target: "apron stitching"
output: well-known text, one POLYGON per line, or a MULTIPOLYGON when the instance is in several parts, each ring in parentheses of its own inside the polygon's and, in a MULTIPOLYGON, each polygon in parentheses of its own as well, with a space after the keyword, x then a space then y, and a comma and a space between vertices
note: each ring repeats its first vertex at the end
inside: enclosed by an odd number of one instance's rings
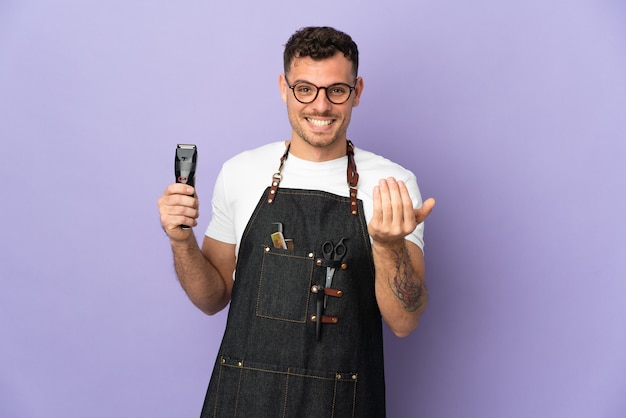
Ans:
POLYGON ((353 400, 352 417, 354 418, 356 409, 356 405, 357 387, 358 381, 356 381, 354 382, 353 395, 353 400))
MULTIPOLYGON (((355 374, 351 372, 344 372, 340 373, 334 372, 330 372, 321 370, 307 369, 311 372, 316 372, 326 374, 329 376, 318 376, 318 375, 292 371, 294 367, 288 367, 288 370, 286 371, 266 369, 259 367, 254 367, 242 365, 243 366, 232 364, 224 364, 223 367, 235 368, 241 370, 256 371, 256 372, 276 374, 281 375, 299 377, 303 378, 320 380, 325 381, 334 381, 338 380, 336 375, 339 374, 342 376, 345 374, 355 374)), ((356 379, 352 379, 356 385, 356 379)))
POLYGON ((331 417, 334 417, 336 400, 337 396, 337 379, 335 379, 333 390, 333 398, 331 410, 331 417))
POLYGON ((239 373, 239 377, 235 402, 234 415, 232 416, 236 417, 237 415, 238 403, 242 377, 243 372, 243 368, 240 368, 239 373))
POLYGON ((289 190, 290 189, 281 189, 281 194, 293 195, 298 196, 296 195, 311 196, 317 196, 340 202, 345 202, 349 200, 349 198, 343 196, 333 195, 328 192, 318 191, 309 191, 293 189, 289 190))
POLYGON ((375 272, 373 268, 373 261, 371 253, 371 244, 368 232, 367 231, 367 225, 364 225, 361 218, 359 218, 359 222, 362 234, 362 238, 364 239, 365 244, 369 251, 369 255, 368 257, 370 261, 370 271, 374 276, 375 272))
POLYGON ((260 278, 258 286, 257 294, 256 315, 259 316, 259 310, 261 295, 261 290, 263 279, 263 273, 265 266, 265 256, 263 256, 261 261, 260 278))
MULTIPOLYGON (((215 397, 214 417, 214 418, 217 417, 217 409, 221 380, 222 365, 220 364, 218 375, 218 380, 216 392, 215 397)), ((219 362, 222 363, 222 361, 219 362)))
POLYGON ((287 409, 287 403, 289 387, 289 382, 290 372, 291 368, 288 368, 285 385, 285 393, 283 407, 283 418, 286 417, 287 409))

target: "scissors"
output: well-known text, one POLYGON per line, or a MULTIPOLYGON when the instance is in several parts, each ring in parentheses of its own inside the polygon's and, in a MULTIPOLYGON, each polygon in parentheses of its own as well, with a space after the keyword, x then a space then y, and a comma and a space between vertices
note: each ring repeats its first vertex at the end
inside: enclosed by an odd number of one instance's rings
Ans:
MULTIPOLYGON (((344 239, 348 238, 341 238, 339 242, 336 245, 329 241, 324 242, 322 246, 322 251, 324 258, 328 262, 326 270, 326 277, 325 288, 330 288, 336 268, 339 264, 339 263, 345 255, 347 250, 345 244, 343 244, 344 239)), ((327 297, 326 295, 324 298, 324 308, 326 307, 327 297)))

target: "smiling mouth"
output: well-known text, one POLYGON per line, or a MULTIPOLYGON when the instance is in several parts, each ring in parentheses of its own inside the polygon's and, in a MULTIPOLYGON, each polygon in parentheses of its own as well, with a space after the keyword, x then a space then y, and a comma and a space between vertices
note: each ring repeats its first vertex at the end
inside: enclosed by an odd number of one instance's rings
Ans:
POLYGON ((334 121, 334 119, 316 119, 308 117, 305 119, 311 124, 316 127, 325 127, 331 125, 334 121))

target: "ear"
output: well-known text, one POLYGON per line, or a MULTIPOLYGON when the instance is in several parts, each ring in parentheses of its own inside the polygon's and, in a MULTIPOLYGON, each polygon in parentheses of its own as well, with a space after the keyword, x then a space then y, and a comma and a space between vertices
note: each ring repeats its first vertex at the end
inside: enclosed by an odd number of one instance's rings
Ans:
POLYGON ((280 74, 278 82, 281 96, 283 102, 286 103, 287 101, 287 90, 288 88, 284 74, 280 74))
POLYGON ((364 83, 362 77, 358 77, 357 80, 355 87, 354 93, 354 99, 352 105, 352 107, 357 107, 359 104, 361 95, 364 87, 364 83))

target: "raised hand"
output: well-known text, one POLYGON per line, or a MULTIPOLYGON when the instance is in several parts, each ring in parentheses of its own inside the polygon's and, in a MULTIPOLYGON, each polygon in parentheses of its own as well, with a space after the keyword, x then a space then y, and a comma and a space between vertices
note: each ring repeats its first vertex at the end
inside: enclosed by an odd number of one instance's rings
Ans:
POLYGON ((400 242, 415 229, 417 225, 425 220, 431 212, 435 204, 434 199, 428 198, 419 209, 414 209, 407 187, 403 182, 391 177, 386 179, 381 179, 373 191, 373 215, 368 225, 368 231, 373 240, 380 244, 392 244, 400 242))

